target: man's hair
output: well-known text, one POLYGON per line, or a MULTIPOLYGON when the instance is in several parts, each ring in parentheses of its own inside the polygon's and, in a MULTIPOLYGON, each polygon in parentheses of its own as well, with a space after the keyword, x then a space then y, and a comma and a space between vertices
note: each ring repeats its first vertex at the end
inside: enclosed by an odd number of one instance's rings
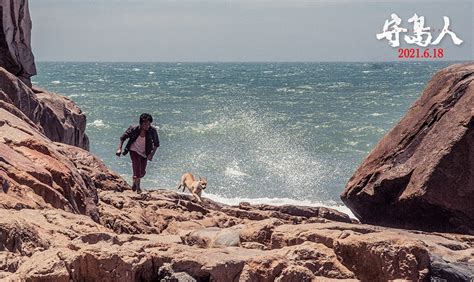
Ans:
POLYGON ((151 115, 147 113, 142 113, 140 116, 140 117, 139 121, 140 125, 144 122, 146 121, 150 121, 150 123, 153 122, 153 119, 151 115))

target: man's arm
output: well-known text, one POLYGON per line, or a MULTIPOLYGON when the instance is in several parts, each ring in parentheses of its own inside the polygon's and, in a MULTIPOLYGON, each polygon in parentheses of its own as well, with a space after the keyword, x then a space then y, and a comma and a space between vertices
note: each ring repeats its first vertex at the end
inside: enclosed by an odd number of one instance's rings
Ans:
POLYGON ((131 125, 122 135, 120 138, 119 145, 116 154, 118 157, 122 153, 122 149, 123 143, 126 139, 130 138, 131 134, 133 130, 133 125, 131 125))
POLYGON ((155 153, 160 145, 159 143, 159 139, 158 134, 156 129, 152 131, 152 134, 153 148, 149 156, 149 160, 151 160, 153 157, 155 153))

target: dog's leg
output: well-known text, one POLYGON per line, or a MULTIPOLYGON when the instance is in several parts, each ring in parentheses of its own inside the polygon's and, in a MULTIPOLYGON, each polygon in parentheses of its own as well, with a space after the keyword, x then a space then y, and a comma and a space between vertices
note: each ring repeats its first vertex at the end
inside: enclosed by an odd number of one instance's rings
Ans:
POLYGON ((184 180, 185 180, 184 176, 183 174, 180 180, 180 185, 178 186, 178 190, 181 188, 183 188, 183 193, 185 188, 185 186, 184 188, 185 184, 184 180))
POLYGON ((201 190, 197 193, 200 201, 202 204, 202 197, 201 199, 202 190, 201 190))
POLYGON ((200 203, 202 203, 202 201, 199 195, 194 192, 192 192, 193 195, 196 200, 200 203))
POLYGON ((194 194, 194 196, 199 203, 202 203, 202 201, 200 197, 196 194, 194 194))

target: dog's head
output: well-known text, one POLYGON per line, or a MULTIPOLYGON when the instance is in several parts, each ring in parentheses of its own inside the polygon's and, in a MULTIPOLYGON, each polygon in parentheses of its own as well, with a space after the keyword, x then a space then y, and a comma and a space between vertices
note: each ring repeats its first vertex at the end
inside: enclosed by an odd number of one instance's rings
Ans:
POLYGON ((206 189, 207 185, 207 181, 204 177, 200 177, 199 179, 199 183, 203 190, 206 189))

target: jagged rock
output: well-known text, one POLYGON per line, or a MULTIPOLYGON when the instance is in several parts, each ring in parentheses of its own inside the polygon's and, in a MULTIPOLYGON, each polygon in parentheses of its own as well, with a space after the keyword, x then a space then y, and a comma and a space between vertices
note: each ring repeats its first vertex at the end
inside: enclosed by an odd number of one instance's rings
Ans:
POLYGON ((31 50, 31 29, 32 27, 27 0, 16 1, 4 0, 0 0, 0 66, 17 76, 25 83, 31 87, 30 77, 36 74, 36 68, 33 54, 31 50))
POLYGON ((30 88, 20 81, 20 79, 0 67, 0 106, 31 125, 38 131, 46 136, 51 140, 71 145, 80 147, 86 150, 90 149, 87 135, 85 133, 86 121, 86 117, 73 101, 65 97, 35 88, 36 93, 30 88))
MULTIPOLYGON (((432 233, 394 229, 355 223, 346 215, 332 209, 319 207, 254 205, 243 203, 237 206, 224 205, 205 198, 201 205, 193 201, 193 197, 165 190, 160 190, 135 194, 120 176, 110 171, 99 159, 80 147, 87 149, 87 139, 84 133, 86 119, 72 101, 37 89, 32 90, 10 73, 0 67, 0 203, 0 280, 27 281, 182 281, 330 281, 338 279, 349 281, 363 280, 370 281, 447 279, 474 280, 474 236, 448 233, 432 233)), ((11 11, 27 15, 27 0, 13 1, 0 0, 1 7, 9 6, 11 11)), ((465 117, 465 109, 453 106, 460 114, 453 118, 465 117)), ((14 59, 0 56, 0 60, 19 65, 14 59)), ((467 89, 463 95, 455 96, 452 101, 466 99, 467 89)), ((454 93, 462 93, 463 86, 454 86, 454 93)), ((3 56, 9 45, 0 45, 3 56)), ((458 213, 456 219, 462 219, 463 213, 458 213)), ((16 75, 29 77, 20 71, 16 75)), ((455 145, 464 148, 466 142, 455 145)), ((5 23, 5 9, 1 17, 5 23)), ((444 116, 434 114, 442 121, 444 116)), ((472 159, 469 150, 466 158, 472 159)), ((459 79, 461 84, 467 77, 459 79)))
POLYGON ((41 116, 40 123, 46 136, 53 141, 76 146, 89 151, 89 141, 88 137, 85 133, 86 127, 86 117, 78 106, 73 101, 66 97, 55 93, 48 92, 43 90, 40 92, 38 88, 35 88, 36 97, 45 106, 41 116))
POLYGON ((344 202, 362 222, 367 223, 425 230, 450 231, 474 234, 474 79, 474 63, 456 64, 437 72, 427 85, 421 97, 412 105, 407 113, 395 127, 383 137, 350 179, 341 197, 344 202))
POLYGON ((245 228, 241 228, 240 237, 241 242, 255 242, 259 243, 263 245, 267 244, 271 241, 271 237, 275 228, 283 224, 283 221, 276 219, 270 218, 272 219, 260 220, 262 221, 253 222, 246 224, 245 228))
POLYGON ((20 112, 28 118, 32 123, 36 125, 41 133, 44 133, 40 120, 45 106, 38 100, 34 92, 19 79, 17 77, 0 66, 0 100, 12 107, 16 108, 16 112, 20 112))
POLYGON ((108 169, 102 160, 85 150, 77 147, 59 143, 56 143, 58 152, 60 152, 73 162, 84 180, 92 189, 97 189, 117 191, 124 191, 128 189, 131 189, 127 182, 118 174, 108 169))
POLYGON ((463 281, 472 281, 474 278, 474 264, 470 263, 462 262, 447 262, 439 256, 433 255, 431 258, 431 263, 430 267, 431 279, 436 281, 439 280, 462 282, 463 281))
MULTIPOLYGON (((442 279, 453 277, 474 278, 474 274, 471 270, 474 263, 474 236, 455 234, 442 234, 418 232, 327 220, 317 223, 294 223, 292 219, 249 220, 244 213, 242 218, 234 218, 235 212, 223 213, 221 205, 204 198, 210 204, 199 211, 187 203, 194 199, 190 196, 164 190, 152 191, 143 196, 130 191, 118 192, 105 190, 99 193, 100 218, 113 215, 136 234, 114 233, 116 227, 101 218, 100 224, 92 221, 89 217, 55 209, 24 209, 17 211, 9 209, 0 209, 0 258, 5 258, 0 265, 0 279, 82 280, 86 279, 106 281, 151 281, 161 279, 165 281, 179 281, 179 277, 192 281, 212 280, 217 281, 293 281, 297 279, 323 280, 328 279, 356 279, 368 281, 382 281, 399 279, 424 280, 434 277, 442 279), (226 222, 235 222, 233 226, 224 226, 226 222), (140 235, 137 230, 148 232, 140 235), (241 236, 245 229, 248 235, 241 236), (18 242, 11 238, 22 238, 18 242)), ((255 210, 255 206, 249 205, 244 208, 255 210)), ((238 205, 227 209, 240 209, 238 205)))
MULTIPOLYGON (((215 202, 204 197, 202 206, 193 202, 191 195, 184 195, 165 190, 158 190, 159 193, 143 193, 139 195, 130 191, 123 193, 102 190, 98 193, 101 200, 98 205, 102 224, 111 228, 118 233, 129 233, 133 234, 165 232, 171 234, 179 234, 180 231, 210 227, 228 228, 252 220, 263 220, 257 225, 250 225, 244 229, 243 241, 255 238, 259 243, 268 241, 271 235, 272 225, 276 226, 283 223, 304 222, 305 218, 291 215, 281 212, 274 212, 281 207, 273 207, 271 212, 269 206, 251 205, 242 210, 239 206, 231 206, 215 202), (249 212, 259 215, 249 217, 249 212)), ((321 222, 326 222, 326 218, 321 218, 318 213, 314 213, 312 219, 321 222)), ((325 208, 331 214, 342 214, 336 210, 325 208)), ((346 217, 338 217, 342 222, 346 222, 346 217)), ((328 213, 321 213, 325 217, 328 213)))
MULTIPOLYGON (((77 213, 87 214, 96 220, 100 219, 97 212, 97 188, 103 188, 121 190, 130 189, 126 182, 119 176, 106 168, 102 161, 84 150, 70 145, 52 142, 44 133, 43 122, 51 123, 58 121, 56 131, 60 133, 63 129, 60 120, 64 118, 66 124, 68 119, 51 110, 50 105, 45 104, 37 98, 35 93, 18 79, 4 69, 0 68, 0 181, 2 185, 0 201, 0 206, 6 208, 43 208, 54 207, 77 213), (48 120, 43 119, 47 115, 52 115, 48 120)), ((74 103, 59 103, 57 111, 62 107, 61 112, 65 112, 68 108, 75 108, 74 103)), ((83 130, 80 134, 84 135, 83 130)))
POLYGON ((43 135, 39 133, 32 126, 1 108, 0 109, 0 173, 3 182, 9 188, 1 192, 0 206, 11 208, 44 208, 49 206, 74 212, 92 215, 98 213, 95 204, 97 197, 96 190, 87 186, 73 162, 58 151, 58 146, 43 135))

